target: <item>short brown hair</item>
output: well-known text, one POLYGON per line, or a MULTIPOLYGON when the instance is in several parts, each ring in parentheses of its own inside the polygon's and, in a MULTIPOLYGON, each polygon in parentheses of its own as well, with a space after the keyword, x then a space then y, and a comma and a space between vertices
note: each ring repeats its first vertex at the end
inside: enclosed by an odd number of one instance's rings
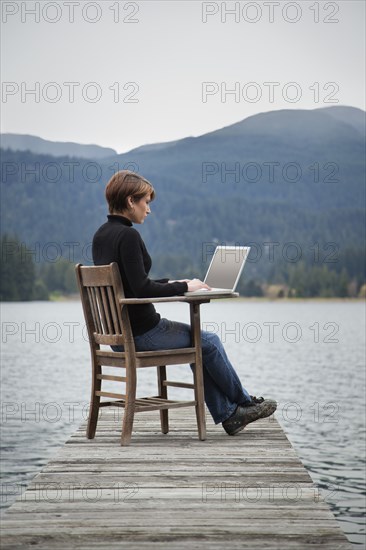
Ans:
POLYGON ((152 201, 155 197, 155 191, 151 183, 140 175, 131 171, 125 170, 121 170, 114 174, 109 181, 106 187, 105 194, 108 204, 110 213, 117 212, 122 212, 128 208, 127 199, 130 196, 137 201, 144 197, 148 193, 152 201))

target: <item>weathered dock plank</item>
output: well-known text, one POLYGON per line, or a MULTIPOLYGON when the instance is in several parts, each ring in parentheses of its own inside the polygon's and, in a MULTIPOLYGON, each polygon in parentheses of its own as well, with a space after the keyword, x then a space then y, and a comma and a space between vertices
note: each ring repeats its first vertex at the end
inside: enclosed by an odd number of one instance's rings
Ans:
POLYGON ((194 414, 183 409, 170 411, 171 433, 164 435, 160 433, 159 416, 156 412, 137 415, 131 447, 119 446, 121 413, 103 409, 96 437, 93 441, 85 439, 85 425, 81 427, 32 481, 27 489, 3 516, 1 549, 32 548, 72 549, 115 548, 138 550, 168 548, 173 550, 207 548, 215 550, 247 548, 292 549, 321 548, 325 550, 349 550, 351 546, 276 420, 272 418, 259 421, 249 426, 237 437, 227 437, 221 427, 208 423, 208 439, 202 443, 197 437, 194 414))

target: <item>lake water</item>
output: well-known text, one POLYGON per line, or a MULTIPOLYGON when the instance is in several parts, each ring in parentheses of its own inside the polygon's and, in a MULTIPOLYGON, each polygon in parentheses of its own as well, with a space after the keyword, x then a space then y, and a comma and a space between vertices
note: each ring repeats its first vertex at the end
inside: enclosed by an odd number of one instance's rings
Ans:
MULTIPOLYGON (((279 301, 273 302, 232 300, 212 302, 201 307, 202 328, 219 333, 244 384, 251 394, 275 397, 280 404, 276 416, 315 482, 320 488, 347 537, 359 548, 365 548, 364 512, 365 505, 365 305, 360 302, 335 301, 303 302, 279 301)), ((90 384, 90 360, 81 308, 78 302, 2 303, 2 364, 1 375, 2 397, 2 507, 6 508, 76 428, 86 414, 90 384)), ((160 304, 158 309, 163 316, 185 322, 189 320, 187 304, 160 304)), ((153 384, 155 389, 155 373, 144 373, 144 383, 139 387, 141 394, 149 393, 153 384)))

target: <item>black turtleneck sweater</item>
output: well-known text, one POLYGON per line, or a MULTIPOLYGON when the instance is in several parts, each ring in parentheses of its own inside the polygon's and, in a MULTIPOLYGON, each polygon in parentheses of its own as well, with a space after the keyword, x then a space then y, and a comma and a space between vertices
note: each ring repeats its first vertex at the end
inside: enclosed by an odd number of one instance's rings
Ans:
MULTIPOLYGON (((168 279, 151 280, 148 276, 152 263, 145 245, 138 231, 132 227, 131 221, 123 216, 115 215, 108 215, 108 221, 99 228, 93 237, 92 252, 94 265, 105 265, 113 262, 117 262, 120 272, 126 298, 157 297, 164 297, 182 294, 187 291, 187 283, 183 282, 168 283, 168 279)), ((160 317, 152 304, 128 305, 132 331, 135 337, 152 329, 160 321, 160 317)))

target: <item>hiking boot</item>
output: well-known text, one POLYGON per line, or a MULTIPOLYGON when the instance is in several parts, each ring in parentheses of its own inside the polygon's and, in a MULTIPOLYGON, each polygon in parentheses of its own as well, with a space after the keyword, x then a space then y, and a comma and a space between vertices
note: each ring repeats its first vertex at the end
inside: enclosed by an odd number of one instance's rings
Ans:
POLYGON ((267 417, 273 414, 277 407, 276 401, 269 399, 259 398, 251 396, 252 401, 246 405, 239 405, 233 415, 223 422, 222 425, 225 431, 230 435, 235 435, 245 428, 246 425, 259 419, 267 417))

